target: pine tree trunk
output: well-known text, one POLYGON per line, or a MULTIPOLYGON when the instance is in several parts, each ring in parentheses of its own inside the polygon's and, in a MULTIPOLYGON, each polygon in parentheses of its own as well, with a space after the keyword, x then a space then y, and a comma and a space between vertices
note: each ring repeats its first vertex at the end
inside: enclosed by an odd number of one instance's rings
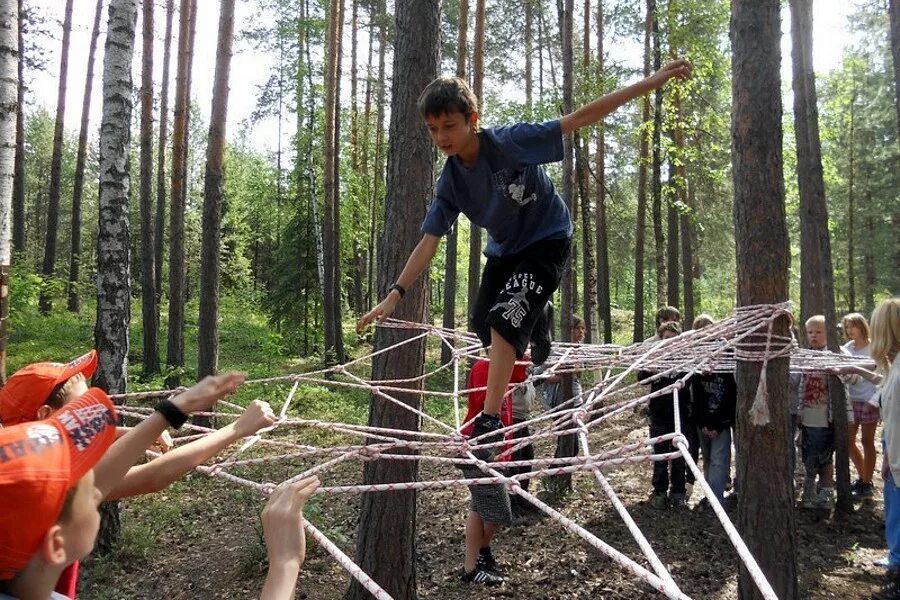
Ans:
MULTIPOLYGON (((574 103, 573 60, 573 22, 574 0, 563 0, 559 16, 562 51, 562 64, 563 82, 562 97, 563 101, 562 112, 567 115, 572 112, 574 103)), ((560 289, 560 337, 562 341, 571 341, 572 317, 574 311, 572 269, 564 268, 560 289)), ((575 190, 573 145, 573 134, 563 136, 564 157, 562 167, 562 197, 571 211, 575 190)), ((555 496, 561 496, 572 490, 572 475, 558 475, 546 479, 547 487, 555 496)), ((555 454, 556 458, 574 456, 576 451, 576 442, 574 434, 558 437, 555 454)), ((561 382, 563 399, 570 399, 573 393, 572 379, 570 375, 564 375, 561 382)))
MULTIPOLYGON (((676 199, 670 196, 667 200, 667 223, 666 250, 667 268, 666 266, 667 303, 676 307, 680 307, 679 270, 680 247, 679 242, 679 213, 675 203, 676 199)), ((678 184, 675 174, 676 167, 672 159, 669 163, 670 180, 669 187, 677 189, 678 184)))
MULTIPOLYGON (((113 395, 126 392, 129 342, 131 276, 130 271, 130 231, 128 202, 130 186, 129 155, 131 118, 133 106, 132 91, 132 62, 137 14, 137 0, 110 0, 103 72, 103 105, 100 135, 99 225, 97 249, 97 318, 94 343, 98 354, 98 367, 92 383, 113 395)), ((101 552, 112 548, 119 535, 118 509, 116 503, 106 503, 101 513, 102 523, 97 545, 101 552)))
POLYGON ((57 106, 54 132, 48 200, 46 233, 42 271, 44 279, 39 299, 39 306, 42 314, 48 314, 52 309, 51 280, 54 275, 57 256, 57 238, 59 222, 62 156, 68 63, 68 55, 71 33, 73 0, 66 0, 63 29, 58 87, 57 106))
MULTIPOLYGON (((444 328, 455 329, 456 325, 456 290, 458 283, 457 265, 458 261, 458 222, 446 237, 445 269, 444 284, 442 324, 444 328)), ((456 77, 466 80, 467 39, 468 23, 468 0, 459 0, 456 70, 456 77)), ((452 348, 446 343, 441 345, 441 364, 448 364, 452 359, 452 348)))
POLYGON ((374 186, 372 209, 370 216, 369 243, 368 254, 369 266, 368 271, 369 277, 368 286, 370 299, 375 299, 373 292, 377 285, 375 263, 376 256, 380 250, 376 245, 376 232, 378 220, 375 208, 380 201, 384 174, 383 159, 385 104, 386 79, 385 74, 385 56, 387 44, 387 34, 388 16, 386 10, 386 0, 378 0, 379 30, 378 36, 379 44, 377 97, 376 104, 376 130, 375 151, 373 171, 374 186))
MULTIPOLYGON (((665 239, 663 231, 662 200, 662 183, 661 174, 662 156, 661 139, 663 115, 663 93, 662 88, 658 88, 654 94, 652 153, 652 208, 654 239, 656 287, 656 303, 658 307, 668 304, 666 281, 666 256, 665 239)), ((651 0, 652 29, 653 37, 653 70, 658 71, 661 66, 661 38, 656 0, 651 0)))
POLYGON ((900 134, 900 0, 889 0, 890 26, 890 36, 892 52, 894 74, 895 94, 895 108, 897 116, 897 120, 898 134, 900 134))
MULTIPOLYGON (((780 13, 778 0, 733 0, 731 15, 732 67, 732 146, 735 236, 737 255, 738 304, 742 306, 787 301, 789 252, 785 216, 782 153, 782 117, 780 67, 780 13)), ((778 358, 767 362, 768 407, 773 420, 765 426, 753 425, 747 416, 757 390, 762 364, 738 360, 735 374, 738 388, 737 429, 740 451, 737 456, 737 481, 742 492, 739 496, 737 526, 745 542, 771 584, 778 598, 790 600, 798 597, 795 545, 796 535, 788 451, 791 438, 787 418, 778 417, 788 414, 788 358, 778 358)), ((738 593, 741 600, 762 598, 742 562, 740 569, 738 593)), ((775 335, 788 335, 786 319, 779 318, 773 331, 775 335)))
POLYGON ((325 337, 326 353, 330 354, 332 359, 340 362, 339 339, 341 335, 341 323, 339 319, 340 291, 338 280, 340 256, 335 249, 340 247, 336 237, 338 231, 337 224, 338 197, 336 161, 338 141, 336 137, 337 122, 339 118, 337 111, 338 97, 339 62, 342 0, 331 0, 327 41, 325 84, 325 129, 324 162, 325 196, 323 230, 325 273, 323 302, 325 314, 325 337))
MULTIPOLYGON (((387 293, 387 282, 395 280, 419 236, 419 225, 424 217, 425 204, 419 200, 433 196, 432 170, 420 168, 432 161, 433 147, 425 128, 409 127, 409 123, 419 118, 416 101, 422 89, 436 76, 438 68, 439 4, 437 0, 396 0, 397 34, 394 57, 388 167, 388 191, 385 201, 385 225, 383 251, 379 256, 380 284, 379 297, 387 293)), ((359 566, 396 600, 416 599, 416 517, 417 491, 400 491, 389 494, 366 494, 362 496, 356 555, 359 566)), ((418 377, 422 374, 425 346, 420 340, 373 359, 372 379, 401 379, 418 377)), ((369 425, 418 431, 420 418, 374 395, 370 401, 369 425)), ((364 468, 364 482, 368 484, 392 481, 415 481, 419 475, 417 461, 368 461, 364 468)), ((410 288, 395 314, 397 318, 421 322, 426 315, 425 293, 428 288, 427 274, 410 288)), ((376 333, 375 350, 385 348, 411 336, 414 332, 379 328, 376 333)), ((405 384, 412 392, 393 395, 416 409, 421 405, 420 381, 405 384)), ((369 594, 354 580, 344 597, 348 600, 369 599, 369 594)))
MULTIPOLYGON (((157 306, 161 306, 162 288, 162 275, 164 258, 165 236, 166 188, 166 152, 168 141, 168 114, 170 67, 172 33, 174 9, 174 0, 166 0, 166 24, 164 44, 162 83, 160 98, 159 133, 157 168, 157 199, 155 223, 154 274, 155 289, 157 294, 157 306)), ((157 312, 156 319, 158 324, 160 319, 157 312)))
POLYGON ((17 19, 18 61, 17 72, 18 76, 16 136, 16 149, 14 169, 13 195, 12 202, 12 242, 14 251, 24 253, 26 248, 25 205, 25 134, 24 97, 25 87, 23 83, 24 79, 25 50, 24 39, 24 0, 17 0, 17 19))
POLYGON ((20 61, 20 47, 19 32, 20 22, 19 5, 16 0, 1 0, 0 5, 0 386, 5 385, 7 377, 6 363, 8 339, 9 293, 9 274, 11 261, 14 177, 17 152, 17 126, 19 113, 20 61))
MULTIPOLYGON (((649 140, 646 132, 640 132, 638 193, 636 223, 635 245, 634 318, 633 342, 642 342, 645 336, 644 329, 644 268, 646 225, 647 187, 649 153, 649 140)), ((649 76, 651 55, 650 42, 652 27, 654 0, 647 0, 644 34, 644 58, 643 73, 645 77, 649 76)), ((647 124, 650 120, 650 100, 649 95, 645 95, 642 100, 642 123, 647 124)))
POLYGON ((848 157, 848 179, 847 236, 848 243, 847 252, 848 296, 848 312, 856 312, 855 279, 855 213, 854 180, 855 176, 854 167, 854 153, 855 107, 857 96, 856 83, 854 79, 854 86, 849 107, 849 140, 847 145, 848 157))
MULTIPOLYGON (((595 167, 597 183, 596 206, 596 229, 597 281, 596 294, 598 305, 598 334, 602 323, 603 343, 612 343, 611 303, 610 286, 608 230, 606 204, 605 140, 605 120, 598 124, 596 141, 597 147, 595 158, 595 167)), ((598 0, 596 13, 598 38, 597 53, 597 79, 602 82, 605 75, 604 40, 604 0, 598 0)))
MULTIPOLYGON (((831 249, 818 122, 817 98, 813 65, 812 0, 790 0, 791 20, 795 134, 797 143, 797 170, 800 201, 801 245, 801 313, 804 320, 817 313, 825 316, 830 350, 839 351, 839 338, 836 319, 831 249)), ((848 444, 835 444, 835 472, 838 510, 846 514, 853 511, 850 483, 848 444)), ((845 388, 836 377, 832 377, 831 394, 833 427, 836 440, 847 440, 847 418, 845 388)))
POLYGON ((875 209, 867 176, 864 191, 865 203, 861 212, 864 216, 864 239, 871 242, 862 245, 863 259, 863 284, 862 288, 863 302, 863 313, 867 315, 871 314, 875 306, 874 295, 876 280, 874 251, 871 240, 875 239, 874 219, 871 212, 875 209))
MULTIPOLYGON (((357 93, 358 83, 358 68, 357 53, 358 45, 359 9, 357 0, 352 0, 351 35, 351 167, 353 173, 360 173, 361 156, 359 134, 359 113, 357 93)), ((359 238, 354 235, 353 244, 353 274, 350 298, 352 308, 356 315, 364 314, 363 293, 363 283, 365 275, 365 260, 359 238)), ((360 202, 352 202, 353 223, 360 222, 359 208, 360 202)))
POLYGON ((152 188, 153 168, 153 54, 154 0, 143 0, 143 21, 142 25, 143 43, 141 101, 140 186, 141 242, 141 285, 143 340, 143 376, 147 377, 160 372, 158 341, 158 317, 157 296, 155 287, 153 201, 152 188))
POLYGON ((591 236, 592 222, 590 211, 588 178, 589 170, 587 152, 587 142, 581 140, 579 135, 576 139, 577 149, 576 159, 579 178, 579 194, 582 200, 580 203, 582 243, 582 277, 583 317, 585 324, 585 343, 594 343, 595 335, 594 319, 597 303, 597 284, 593 250, 593 241, 591 236))
MULTIPOLYGON (((198 334, 198 379, 217 373, 218 347, 218 320, 222 213, 224 200, 223 175, 229 90, 230 67, 233 41, 235 0, 221 0, 216 62, 204 184, 204 195, 202 224, 199 325, 198 334)), ((200 420, 195 417, 194 421, 201 425, 200 420)), ((208 425, 209 416, 203 419, 208 425)))
MULTIPOLYGON (((532 55, 534 51, 534 14, 533 0, 524 0, 523 7, 525 13, 524 34, 524 50, 525 58, 524 77, 525 99, 525 120, 530 122, 533 118, 533 60, 532 55)), ((460 0, 461 4, 467 0, 460 0)))
POLYGON ((67 289, 67 307, 69 311, 79 313, 81 304, 79 286, 81 259, 81 244, 82 204, 86 156, 89 131, 89 117, 92 93, 95 57, 102 13, 103 0, 97 0, 88 57, 87 72, 83 99, 81 123, 75 169, 72 203, 71 232, 71 245, 69 275, 67 289))
MULTIPOLYGON (((193 0, 182 0, 180 5, 179 26, 179 40, 174 114, 173 123, 171 192, 170 199, 169 280, 169 306, 166 365, 171 369, 177 369, 184 366, 185 261, 184 238, 184 225, 186 186, 186 165, 189 101, 189 67, 192 57, 191 36, 192 8, 193 0)), ((165 380, 170 387, 178 385, 180 375, 176 371, 165 380)))
MULTIPOLYGON (((483 109, 484 50, 485 42, 485 0, 476 0, 474 39, 472 66, 472 75, 473 91, 479 103, 479 110, 483 109)), ((476 301, 480 282, 482 245, 482 229, 475 224, 470 222, 468 273, 468 286, 467 313, 471 317, 471 313, 476 301)), ((471 330, 471 318, 466 319, 471 330)))

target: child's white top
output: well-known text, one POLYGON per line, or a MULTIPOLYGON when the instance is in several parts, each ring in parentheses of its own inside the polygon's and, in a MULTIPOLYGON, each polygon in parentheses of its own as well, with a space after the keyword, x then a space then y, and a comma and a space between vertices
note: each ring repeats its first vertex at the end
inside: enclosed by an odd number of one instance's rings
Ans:
MULTIPOLYGON (((868 402, 877 391, 877 387, 872 383, 862 377, 854 377, 851 383, 846 384, 849 399, 853 402, 868 402)), ((869 344, 858 350, 852 340, 841 346, 842 352, 850 356, 867 358, 871 357, 869 344)))
POLYGON ((895 359, 891 368, 879 387, 878 392, 880 394, 882 415, 884 427, 884 434, 891 472, 895 482, 900 482, 900 360, 895 359))

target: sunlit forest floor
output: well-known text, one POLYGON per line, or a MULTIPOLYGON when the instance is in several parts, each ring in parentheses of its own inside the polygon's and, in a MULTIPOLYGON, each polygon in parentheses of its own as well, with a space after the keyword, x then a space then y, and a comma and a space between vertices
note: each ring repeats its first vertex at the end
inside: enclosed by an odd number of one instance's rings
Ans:
MULTIPOLYGON (((259 594, 267 565, 259 518, 264 499, 251 490, 195 473, 160 493, 121 502, 123 533, 119 547, 109 556, 91 558, 83 566, 79 597, 83 600, 131 598, 248 598, 259 594)), ((534 519, 500 532, 492 546, 508 580, 495 590, 463 584, 459 579, 463 549, 463 525, 469 498, 465 488, 420 493, 417 514, 417 579, 420 598, 442 599, 499 597, 541 599, 586 598, 655 598, 658 594, 549 519, 534 519)), ((737 598, 737 556, 713 513, 695 508, 700 490, 693 495, 690 509, 660 512, 649 508, 650 468, 637 465, 608 472, 608 479, 683 591, 694 598, 737 598)), ((885 554, 880 481, 875 496, 846 517, 797 510, 797 553, 801 598, 868 598, 881 583, 882 570, 873 563, 885 554)), ((316 359, 299 360, 286 352, 261 313, 236 298, 223 301, 221 329, 220 368, 246 370, 251 378, 308 370, 319 365, 316 359)), ((94 307, 85 307, 80 317, 61 311, 42 318, 33 306, 18 305, 12 314, 13 328, 10 346, 10 372, 34 360, 65 360, 91 348, 94 307)), ((589 476, 576 476, 574 492, 558 506, 563 513, 644 566, 649 566, 608 499, 589 476)), ((320 388, 302 389, 293 405, 295 416, 365 423, 368 399, 363 392, 337 393, 320 388)), ((352 557, 354 552, 359 496, 315 497, 307 511, 308 518, 352 557)), ((321 549, 311 542, 296 597, 327 600, 342 598, 350 576, 321 549)), ((617 446, 646 437, 646 415, 640 410, 626 413, 592 435, 591 449, 617 446)), ((129 389, 160 389, 162 377, 140 382, 140 309, 133 307, 129 389)), ((235 397, 238 404, 258 397, 280 407, 285 386, 247 386, 235 397)), ((322 478, 336 485, 361 481, 360 464, 347 462, 328 471, 322 478)), ((196 327, 188 318, 185 382, 190 380, 196 357, 196 327)), ((424 465, 422 479, 454 478, 458 473, 450 467, 424 465)), ((291 465, 281 465, 269 473, 256 473, 256 480, 280 481, 290 474, 291 465)), ((428 412, 449 420, 449 406, 427 407, 428 412)), ((549 442, 537 446, 537 456, 553 454, 549 442)), ((369 351, 365 344, 351 350, 357 356, 369 351)), ((428 362, 437 361, 437 348, 430 348, 428 362)), ((452 384, 438 379, 435 386, 452 384)), ((734 503, 727 510, 735 518, 734 503)))

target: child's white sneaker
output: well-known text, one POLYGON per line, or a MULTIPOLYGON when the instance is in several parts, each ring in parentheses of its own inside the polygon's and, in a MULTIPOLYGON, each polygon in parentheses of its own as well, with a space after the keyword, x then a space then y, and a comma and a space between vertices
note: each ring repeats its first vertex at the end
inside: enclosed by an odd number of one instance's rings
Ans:
POLYGON ((800 506, 804 509, 811 509, 815 508, 818 500, 818 496, 816 492, 814 479, 811 486, 808 481, 806 482, 803 489, 800 506))
POLYGON ((833 488, 826 488, 822 487, 818 494, 816 504, 818 508, 826 509, 830 510, 834 508, 835 503, 834 492, 833 488))

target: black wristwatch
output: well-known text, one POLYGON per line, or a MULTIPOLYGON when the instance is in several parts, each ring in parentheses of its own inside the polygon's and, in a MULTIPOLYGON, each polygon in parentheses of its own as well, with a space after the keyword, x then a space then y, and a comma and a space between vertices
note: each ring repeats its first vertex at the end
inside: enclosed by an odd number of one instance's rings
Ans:
POLYGON ((188 420, 188 415, 183 412, 169 399, 163 399, 157 403, 155 410, 161 414, 173 429, 178 429, 188 420))
POLYGON ((389 293, 394 290, 396 290, 399 294, 401 299, 403 298, 406 292, 405 288, 399 284, 397 283, 393 283, 388 289, 388 293, 389 293))

